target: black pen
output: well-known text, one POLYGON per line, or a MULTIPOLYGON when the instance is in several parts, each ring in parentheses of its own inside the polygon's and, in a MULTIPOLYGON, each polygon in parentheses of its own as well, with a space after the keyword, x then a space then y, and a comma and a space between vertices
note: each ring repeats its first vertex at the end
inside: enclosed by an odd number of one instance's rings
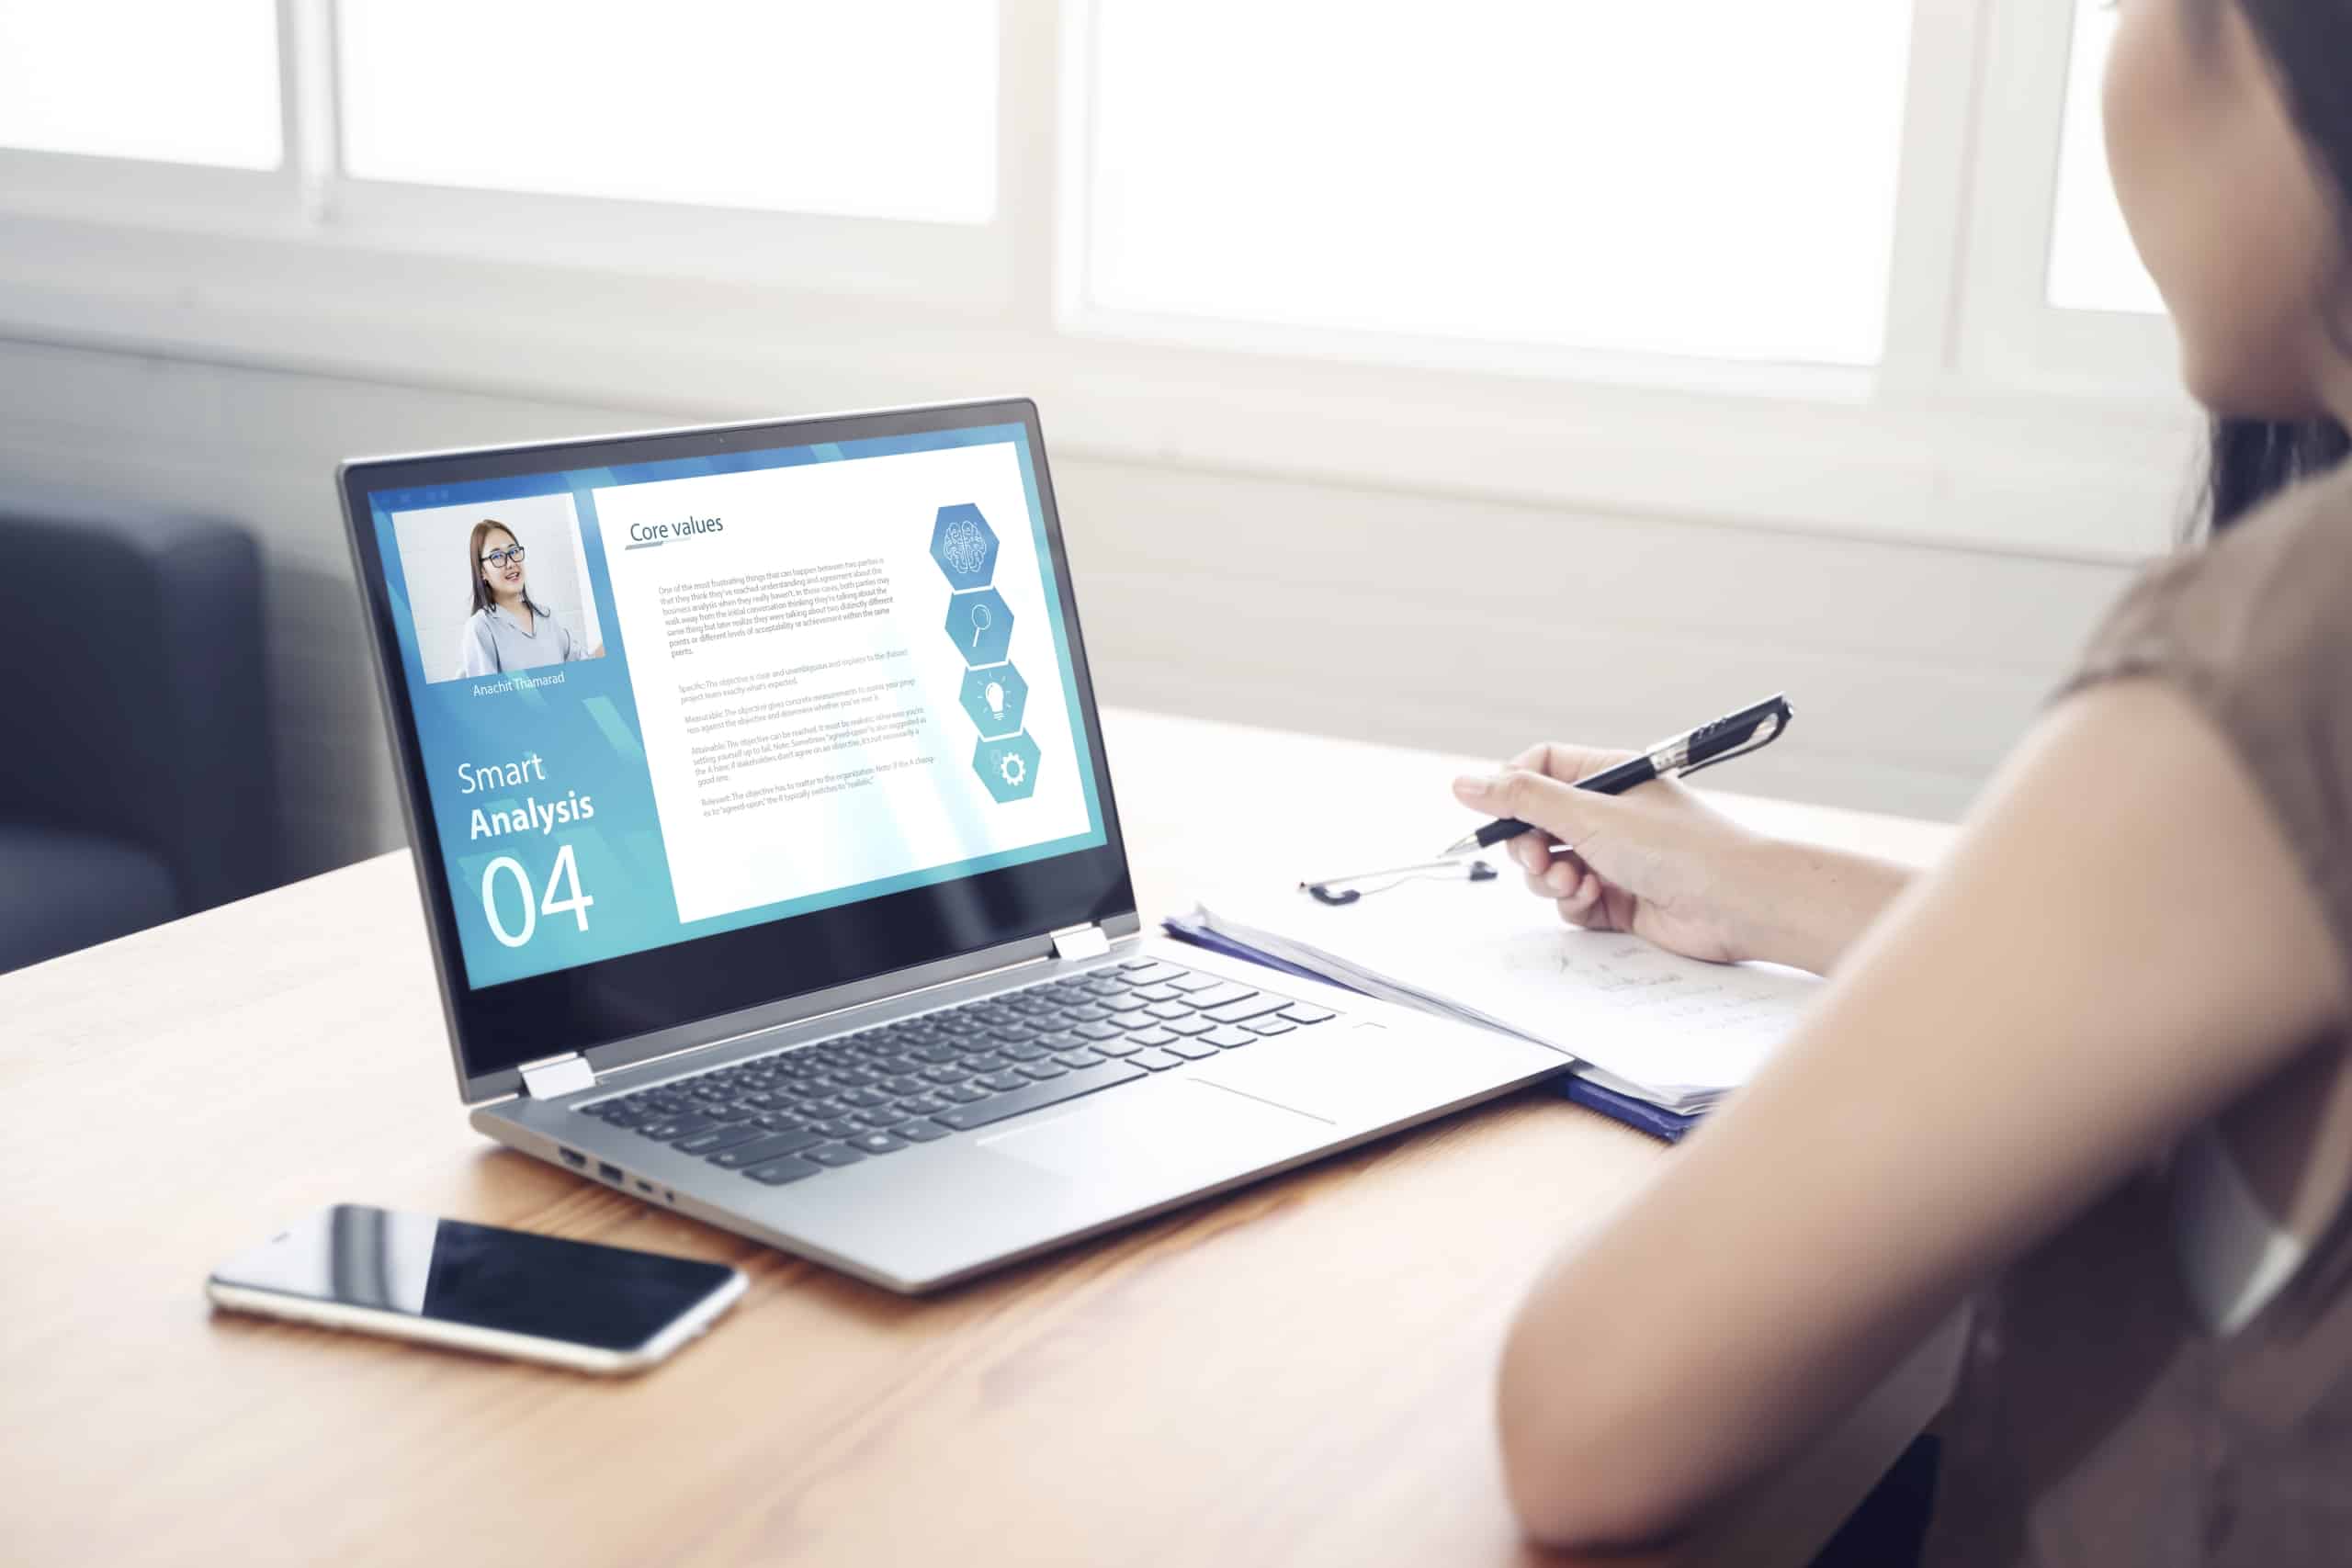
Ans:
MULTIPOLYGON (((1782 694, 1650 747, 1643 754, 1575 783, 1576 788, 1615 795, 1660 777, 1680 776, 1764 747, 1784 731, 1793 713, 1782 694)), ((1491 821, 1442 852, 1448 857, 1471 853, 1532 830, 1532 825, 1513 818, 1491 821)))

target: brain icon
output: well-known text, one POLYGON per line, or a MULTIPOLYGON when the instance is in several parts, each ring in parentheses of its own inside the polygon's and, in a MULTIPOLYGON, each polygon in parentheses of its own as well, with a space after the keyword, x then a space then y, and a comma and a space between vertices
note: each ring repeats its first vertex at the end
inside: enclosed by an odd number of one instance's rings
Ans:
POLYGON ((950 570, 959 575, 969 575, 978 572, 986 565, 988 554, 987 542, 978 525, 967 519, 956 521, 948 525, 941 544, 941 555, 950 570))

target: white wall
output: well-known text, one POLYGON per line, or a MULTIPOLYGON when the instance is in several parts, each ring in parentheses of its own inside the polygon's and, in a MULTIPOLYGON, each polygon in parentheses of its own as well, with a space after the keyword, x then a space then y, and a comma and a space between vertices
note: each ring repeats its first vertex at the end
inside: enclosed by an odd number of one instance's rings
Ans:
MULTIPOLYGON (((1099 694, 1107 702, 1498 756, 1541 736, 1638 743, 1777 688, 1788 690, 1801 716, 1788 740, 1719 778, 1735 787, 1904 813, 1955 815, 2034 711, 2129 569, 2009 554, 1461 499, 1100 457, 1057 446, 1052 459, 1099 694)), ((401 835, 331 474, 343 457, 680 423, 674 395, 646 410, 531 400, 0 340, 0 473, 181 505, 244 521, 266 544, 280 765, 292 819, 291 868, 312 872, 392 846, 401 835)), ((813 411, 789 406, 709 408, 711 419, 813 411)), ((1432 814, 1444 815, 1443 779, 1432 778, 1432 814)), ((1691 462, 1705 462, 1704 433, 1692 432, 1691 462)))

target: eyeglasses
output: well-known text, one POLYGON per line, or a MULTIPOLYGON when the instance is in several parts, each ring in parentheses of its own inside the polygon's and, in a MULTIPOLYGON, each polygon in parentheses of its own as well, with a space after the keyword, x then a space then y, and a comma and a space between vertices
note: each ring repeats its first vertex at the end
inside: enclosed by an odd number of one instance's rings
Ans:
POLYGON ((486 564, 502 569, 509 564, 519 564, 525 559, 525 547, 518 543, 511 547, 492 550, 484 554, 481 558, 486 564))

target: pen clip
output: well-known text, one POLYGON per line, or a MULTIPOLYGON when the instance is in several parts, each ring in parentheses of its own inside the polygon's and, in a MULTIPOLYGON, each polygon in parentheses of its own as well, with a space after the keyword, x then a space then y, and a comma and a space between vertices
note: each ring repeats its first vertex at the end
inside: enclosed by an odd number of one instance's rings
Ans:
POLYGON ((1679 771, 1678 777, 1686 777, 1697 772, 1758 750, 1770 744, 1784 731, 1791 716, 1791 711, 1783 705, 1776 710, 1764 716, 1746 740, 1699 761, 1688 764, 1679 771))

